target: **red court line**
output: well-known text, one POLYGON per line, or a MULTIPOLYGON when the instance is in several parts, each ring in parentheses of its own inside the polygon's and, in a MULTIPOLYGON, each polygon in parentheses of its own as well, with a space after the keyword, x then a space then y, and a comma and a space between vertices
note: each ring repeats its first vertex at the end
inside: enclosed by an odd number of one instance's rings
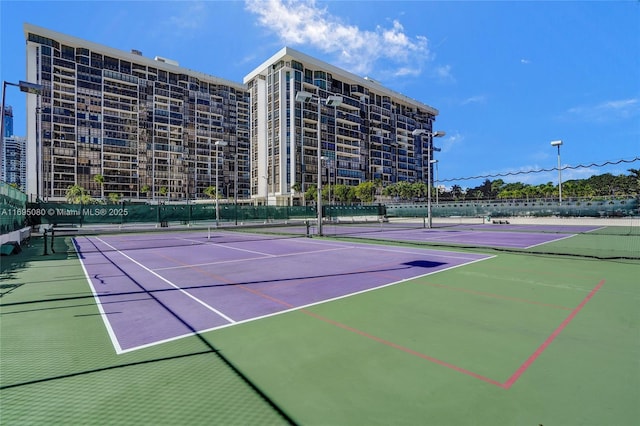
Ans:
POLYGON ((547 348, 553 341, 566 327, 583 308, 586 304, 597 292, 604 284, 605 280, 603 278, 599 283, 585 298, 554 331, 537 349, 516 371, 502 386, 503 388, 508 389, 514 384, 535 361, 547 348))
POLYGON ((573 310, 567 307, 524 299, 490 293, 467 289, 449 286, 433 283, 424 283, 424 285, 451 290, 463 292, 471 294, 506 300, 520 302, 530 304, 538 305, 548 307, 556 309, 567 310, 573 310))
POLYGON ((302 309, 299 311, 327 323, 338 327, 404 352, 467 375, 504 389, 509 389, 524 373, 548 347, 553 341, 567 326, 604 284, 605 280, 601 280, 599 283, 554 331, 516 371, 506 382, 502 383, 465 369, 400 345, 370 334, 363 331, 346 325, 314 313, 306 309, 302 309))
POLYGON ((446 362, 400 345, 386 340, 349 326, 314 313, 305 309, 301 309, 300 311, 310 316, 318 319, 327 323, 357 334, 385 345, 412 355, 416 356, 434 363, 473 377, 486 382, 501 387, 505 387, 501 383, 489 378, 470 371, 446 362))

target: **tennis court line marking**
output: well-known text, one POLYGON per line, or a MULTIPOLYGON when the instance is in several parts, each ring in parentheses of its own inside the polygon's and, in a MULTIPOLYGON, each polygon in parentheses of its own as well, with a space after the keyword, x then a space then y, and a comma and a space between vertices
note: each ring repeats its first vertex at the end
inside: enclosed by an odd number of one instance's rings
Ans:
POLYGON ((249 261, 261 260, 267 258, 275 258, 288 257, 302 255, 319 253, 333 251, 337 251, 351 249, 354 247, 348 246, 343 247, 337 247, 320 250, 316 250, 303 252, 289 253, 277 255, 271 254, 265 254, 261 257, 257 257, 211 262, 196 264, 192 264, 176 266, 164 267, 154 269, 157 271, 191 268, 195 267, 225 264, 232 263, 239 263, 249 261))
MULTIPOLYGON (((221 244, 209 242, 206 242, 205 245, 226 248, 234 250, 256 254, 268 257, 273 256, 272 254, 262 252, 245 249, 243 249, 235 247, 225 244, 221 244)), ((201 243, 201 241, 190 239, 184 238, 180 238, 180 240, 201 243)))
POLYGON ((179 291, 188 297, 200 304, 207 309, 215 313, 231 323, 235 323, 235 320, 229 317, 220 311, 214 308, 198 298, 194 296, 185 290, 176 285, 170 281, 137 261, 124 253, 98 237, 95 238, 100 241, 114 250, 118 253, 134 263, 163 281, 179 291))
MULTIPOLYGON (((335 301, 399 284, 426 276, 445 271, 465 266, 470 264, 495 258, 495 255, 489 256, 483 255, 484 257, 472 260, 445 268, 419 275, 384 284, 374 287, 311 303, 305 305, 295 306, 289 303, 265 294, 263 296, 287 308, 283 310, 241 320, 203 330, 198 330, 198 334, 210 332, 242 324, 264 319, 282 314, 299 311, 305 313, 305 309, 318 305, 335 301)), ((164 339, 129 348, 121 351, 120 353, 132 352, 136 350, 170 342, 195 335, 197 333, 185 333, 185 334, 164 339)), ((243 289, 259 296, 261 296, 260 292, 254 289, 243 289)), ((350 245, 344 248, 355 248, 350 245)))
POLYGON ((570 234, 572 235, 567 235, 563 237, 559 238, 557 238, 546 241, 536 244, 525 247, 523 248, 526 249, 532 248, 551 243, 574 237, 578 235, 579 234, 570 234))
POLYGON ((515 383, 548 347, 584 307, 589 300, 594 296, 603 285, 606 280, 601 280, 599 283, 568 316, 517 370, 503 383, 439 359, 430 356, 384 339, 314 313, 302 308, 300 310, 306 314, 321 320, 327 323, 404 352, 459 372, 507 390, 511 388, 515 383))
POLYGON ((396 343, 386 340, 382 338, 333 320, 304 309, 302 311, 306 314, 329 324, 377 342, 390 347, 426 360, 459 372, 494 385, 500 387, 504 387, 501 383, 497 381, 449 363, 414 350, 396 343))
POLYGON ((433 283, 426 282, 424 285, 432 287, 455 291, 492 298, 529 304, 547 307, 555 309, 566 310, 570 311, 573 309, 568 307, 557 305, 526 299, 508 296, 462 288, 433 283))
POLYGON ((556 338, 568 325, 600 289, 604 285, 605 281, 603 278, 582 301, 550 335, 516 371, 507 381, 502 384, 503 388, 507 389, 511 388, 514 384, 541 355, 556 338))
MULTIPOLYGON (((374 250, 388 252, 414 254, 423 254, 428 253, 427 255, 433 257, 441 257, 451 259, 469 260, 473 261, 476 260, 478 255, 474 254, 470 254, 467 256, 448 256, 439 251, 424 249, 414 250, 416 251, 374 247, 368 244, 357 245, 357 244, 342 245, 332 244, 327 244, 319 242, 309 242, 309 244, 323 245, 324 246, 328 245, 332 247, 330 248, 319 250, 307 251, 275 255, 271 254, 265 255, 270 258, 276 258, 301 255, 343 250, 356 248, 366 250, 374 250)), ((188 268, 193 267, 233 263, 263 259, 265 257, 256 257, 252 258, 236 259, 231 260, 211 262, 187 265, 173 266, 163 267, 154 269, 158 271, 188 268)), ((463 254, 458 252, 446 252, 449 253, 454 253, 463 254)))
POLYGON ((117 354, 122 352, 122 348, 118 340, 115 332, 112 327, 107 314, 104 309, 97 292, 85 266, 83 259, 77 246, 76 239, 72 239, 74 247, 76 251, 77 257, 80 261, 81 266, 83 270, 88 283, 89 283, 94 299, 99 311, 108 334, 115 349, 117 354))
MULTIPOLYGON (((368 246, 364 244, 365 247, 361 247, 365 250, 372 250, 390 252, 398 253, 415 254, 425 254, 430 257, 442 257, 450 259, 455 259, 468 260, 472 261, 477 259, 479 255, 480 256, 486 256, 470 253, 466 256, 449 256, 439 251, 435 250, 423 249, 418 249, 421 251, 416 251, 395 249, 383 248, 372 246, 368 246)), ((451 253, 464 254, 459 252, 445 252, 447 253, 451 253)))

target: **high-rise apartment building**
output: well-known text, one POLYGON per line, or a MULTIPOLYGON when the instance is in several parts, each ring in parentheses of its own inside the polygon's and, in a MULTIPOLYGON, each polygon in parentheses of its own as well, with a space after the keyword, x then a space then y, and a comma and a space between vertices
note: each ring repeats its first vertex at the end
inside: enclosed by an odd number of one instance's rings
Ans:
POLYGON ((7 106, 4 111, 3 114, 3 128, 4 136, 7 137, 13 136, 13 110, 11 106, 7 106))
POLYGON ((227 198, 252 199, 255 203, 277 205, 300 203, 304 192, 320 178, 325 183, 355 185, 367 181, 379 181, 383 183, 426 181, 432 139, 411 136, 414 129, 431 131, 438 110, 391 90, 368 78, 363 78, 289 48, 284 48, 247 75, 240 84, 180 67, 176 62, 158 57, 152 60, 137 51, 125 52, 25 23, 24 29, 27 42, 27 81, 43 85, 42 95, 29 97, 27 111, 29 150, 28 193, 47 199, 63 199, 69 187, 76 184, 88 189, 95 198, 117 192, 125 198, 182 199, 202 198, 207 187, 217 185, 218 193, 227 198), (310 103, 295 100, 300 92, 311 95, 310 103), (340 97, 341 105, 332 107, 329 97, 340 97))
POLYGON ((355 75, 290 48, 284 48, 243 78, 251 96, 251 190, 254 198, 267 200, 271 204, 286 204, 297 195, 295 189, 304 193, 309 185, 316 184, 319 174, 323 183, 354 185, 367 181, 380 181, 385 184, 403 181, 414 182, 427 180, 428 151, 432 145, 432 139, 411 136, 414 129, 424 129, 430 133, 438 110, 387 88, 372 80, 355 75), (309 102, 296 101, 296 95, 301 92, 312 96, 309 102), (327 101, 331 97, 340 99, 340 105, 333 107, 327 101), (318 174, 318 155, 321 169, 318 174))
POLYGON ((26 191, 26 138, 13 135, 4 137, 1 153, 2 157, 2 171, 0 179, 9 184, 15 184, 19 190, 26 191))
POLYGON ((13 135, 13 110, 11 106, 6 106, 2 118, 4 120, 3 127, 4 136, 0 145, 0 179, 5 182, 11 184, 15 184, 19 189, 24 191, 26 188, 26 138, 13 135))
POLYGON ((125 52, 31 25, 25 23, 24 28, 27 44, 27 80, 43 85, 42 94, 27 106, 28 135, 37 142, 29 145, 28 192, 45 199, 63 199, 69 187, 77 184, 90 191, 92 196, 99 197, 115 193, 126 199, 143 198, 170 200, 206 197, 203 190, 218 183, 218 193, 224 197, 249 198, 249 96, 244 85, 180 67, 176 62, 158 57, 153 60, 145 57, 138 51, 125 52))

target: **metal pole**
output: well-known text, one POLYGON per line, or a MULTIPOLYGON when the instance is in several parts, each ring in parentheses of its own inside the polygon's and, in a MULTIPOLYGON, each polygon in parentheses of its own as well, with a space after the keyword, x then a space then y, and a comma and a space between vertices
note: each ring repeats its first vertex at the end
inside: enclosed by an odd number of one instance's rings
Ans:
POLYGON ((560 145, 557 146, 558 156, 557 154, 558 162, 558 173, 559 193, 559 203, 562 203, 562 187, 561 168, 560 145))
POLYGON ((216 221, 216 229, 219 225, 219 204, 218 200, 219 196, 218 187, 219 182, 218 179, 218 164, 219 160, 218 156, 219 156, 218 144, 217 143, 215 144, 216 148, 215 171, 216 175, 215 180, 216 184, 215 191, 215 199, 216 221))
MULTIPOLYGON (((436 204, 438 207, 439 203, 439 188, 437 184, 436 186, 436 204)), ((439 181, 438 174, 438 162, 437 159, 435 163, 436 169, 436 185, 439 181)))
POLYGON ((321 167, 321 103, 321 99, 322 98, 318 97, 318 107, 317 130, 317 144, 318 148, 317 157, 317 168, 318 166, 317 175, 317 193, 318 235, 321 236, 323 235, 322 224, 322 190, 321 167))
POLYGON ((234 159, 234 193, 234 195, 235 225, 237 225, 238 221, 237 212, 238 214, 238 189, 237 184, 238 186, 238 153, 237 150, 234 159))
POLYGON ((432 211, 431 202, 431 186, 432 188, 431 181, 431 152, 433 144, 433 134, 430 135, 428 150, 428 192, 427 196, 428 204, 428 208, 427 212, 428 216, 428 228, 431 229, 432 227, 432 222, 431 209, 432 211))
MULTIPOLYGON (((4 151, 4 136, 5 128, 4 130, 5 114, 5 98, 7 82, 3 80, 2 95, 1 109, 0 132, 0 156, 4 151)), ((7 167, 5 164, 2 164, 2 170, 7 167)))

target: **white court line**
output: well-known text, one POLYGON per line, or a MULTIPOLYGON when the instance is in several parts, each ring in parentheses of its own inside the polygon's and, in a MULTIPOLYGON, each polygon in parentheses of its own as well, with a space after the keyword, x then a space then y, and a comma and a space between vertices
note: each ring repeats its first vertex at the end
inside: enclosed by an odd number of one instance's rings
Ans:
POLYGON ((300 255, 320 253, 325 252, 332 251, 336 251, 348 249, 352 249, 354 247, 340 247, 336 248, 331 248, 322 250, 318 250, 301 252, 281 254, 282 255, 265 254, 264 256, 258 257, 238 259, 222 261, 211 262, 196 264, 183 265, 159 268, 154 269, 158 271, 188 268, 194 267, 214 265, 232 263, 238 263, 248 261, 252 261, 264 259, 265 257, 272 258, 278 258, 296 256, 300 255))
MULTIPOLYGON (((207 242, 204 244, 213 246, 226 248, 234 250, 256 254, 269 257, 274 255, 271 254, 255 251, 244 249, 239 248, 228 245, 228 243, 224 244, 223 244, 207 242)), ((180 238, 179 240, 201 243, 203 243, 201 241, 197 240, 188 239, 184 238, 180 238)))
POLYGON ((104 323, 106 329, 117 354, 119 354, 123 352, 122 348, 117 338, 116 334, 111 326, 107 313, 104 310, 100 299, 86 268, 83 260, 83 256, 80 255, 78 248, 76 244, 76 238, 73 238, 73 243, 77 256, 80 261, 81 265, 90 287, 94 297, 95 301, 104 323))
POLYGON ((129 352, 177 340, 195 335, 226 328, 267 318, 291 312, 302 310, 311 307, 334 301, 358 295, 399 284, 416 279, 475 263, 495 258, 495 255, 479 259, 472 260, 468 262, 456 265, 446 268, 407 278, 397 281, 366 289, 336 297, 319 301, 305 305, 297 306, 257 317, 252 317, 232 323, 197 331, 196 333, 188 333, 183 335, 170 338, 127 349, 122 352, 129 352))
POLYGON ((137 261, 114 247, 109 244, 97 236, 96 239, 100 241, 145 270, 152 274, 176 289, 182 293, 195 301, 200 304, 207 309, 215 313, 230 322, 235 323, 233 319, 209 305, 173 283, 137 261))
MULTIPOLYGON (((344 245, 344 243, 330 243, 319 241, 305 241, 305 244, 311 244, 334 247, 328 249, 289 253, 277 255, 269 254, 264 254, 270 258, 278 258, 320 253, 332 251, 337 251, 357 248, 365 250, 372 250, 396 253, 415 254, 422 254, 427 253, 432 257, 440 257, 463 260, 475 259, 478 255, 476 254, 470 254, 467 256, 457 256, 447 255, 435 250, 421 249, 410 250, 383 248, 372 246, 368 244, 354 244, 344 245)), ((156 271, 172 270, 177 269, 187 269, 193 267, 207 266, 258 260, 265 258, 263 257, 248 258, 220 261, 202 263, 185 265, 171 266, 159 268, 155 268, 156 271)), ((226 248, 233 248, 226 245, 210 244, 211 245, 220 246, 226 248)), ((464 253, 447 251, 446 253, 454 253, 462 255, 464 253)), ((259 252, 246 251, 252 253, 263 254, 259 252)))
POLYGON ((466 253, 451 251, 440 251, 425 249, 417 249, 422 251, 422 253, 420 251, 400 250, 395 250, 373 247, 361 247, 365 250, 372 250, 393 252, 409 254, 418 254, 428 253, 428 257, 441 257, 454 259, 467 260, 474 260, 478 258, 478 256, 483 256, 482 259, 487 255, 469 253, 468 256, 458 256, 443 254, 446 253, 454 253, 458 255, 463 255, 466 253))
POLYGON ((523 248, 526 249, 527 249, 540 246, 543 245, 566 239, 575 237, 575 236, 579 234, 574 234, 572 235, 568 235, 564 237, 542 242, 540 243, 525 247, 523 248))

